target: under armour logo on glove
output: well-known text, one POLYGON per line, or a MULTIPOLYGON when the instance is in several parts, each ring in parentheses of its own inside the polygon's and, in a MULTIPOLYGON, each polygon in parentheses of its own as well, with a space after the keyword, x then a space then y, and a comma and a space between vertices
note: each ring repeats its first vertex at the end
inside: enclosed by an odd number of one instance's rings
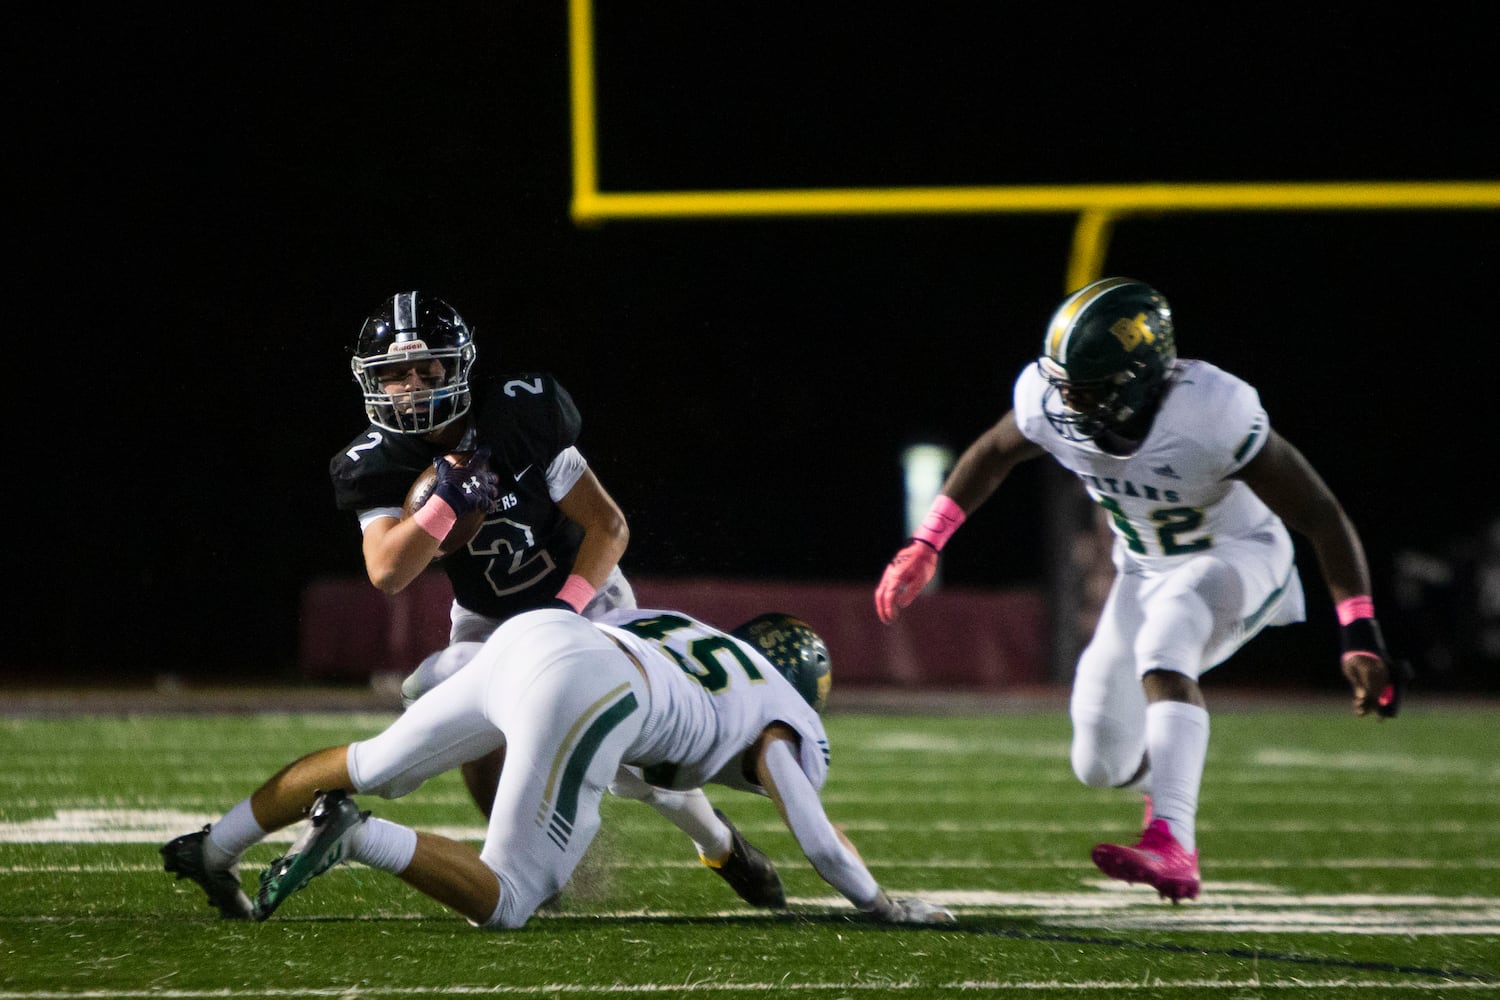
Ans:
POLYGON ((499 500, 499 478, 488 466, 490 448, 482 447, 477 449, 463 466, 456 466, 440 456, 434 463, 438 479, 432 493, 451 507, 457 517, 474 510, 490 511, 499 500))

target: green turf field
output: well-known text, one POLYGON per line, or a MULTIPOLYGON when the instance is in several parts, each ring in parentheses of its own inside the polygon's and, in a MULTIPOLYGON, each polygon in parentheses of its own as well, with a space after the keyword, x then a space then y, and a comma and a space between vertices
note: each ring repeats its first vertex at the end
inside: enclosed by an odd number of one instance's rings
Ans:
MULTIPOLYGON (((357 997, 702 995, 716 997, 956 996, 979 991, 1030 997, 1468 997, 1500 994, 1500 731, 1494 706, 1412 707, 1397 721, 1357 720, 1331 700, 1302 709, 1217 712, 1198 824, 1205 890, 1199 901, 1173 907, 1146 889, 1104 881, 1087 859, 1097 840, 1133 840, 1140 818, 1135 796, 1080 787, 1067 766, 1068 720, 1058 713, 955 717, 830 714, 833 765, 824 800, 888 889, 947 904, 961 919, 954 929, 891 929, 860 922, 802 858, 768 800, 716 788, 709 795, 778 863, 790 897, 790 913, 751 912, 696 861, 688 841, 643 805, 606 798, 604 831, 558 910, 541 914, 519 932, 479 932, 386 874, 345 865, 320 878, 263 924, 220 922, 197 888, 161 872, 158 845, 211 819, 296 755, 378 731, 390 716, 366 714, 0 718, 0 997, 357 997)), ((443 776, 401 801, 360 800, 379 815, 478 843, 482 828, 455 775, 443 776)), ((294 827, 247 857, 246 884, 297 833, 294 827)))

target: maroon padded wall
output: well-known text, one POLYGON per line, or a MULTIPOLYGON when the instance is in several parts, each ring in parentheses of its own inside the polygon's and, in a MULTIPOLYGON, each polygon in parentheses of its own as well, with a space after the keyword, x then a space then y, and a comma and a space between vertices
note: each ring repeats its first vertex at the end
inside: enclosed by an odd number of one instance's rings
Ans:
MULTIPOLYGON (((838 687, 981 691, 1046 683, 1048 625, 1044 595, 1038 590, 948 588, 922 596, 891 627, 880 624, 873 609, 873 585, 708 578, 637 578, 632 581, 640 607, 687 611, 727 630, 766 610, 796 614, 811 624, 829 643, 838 687)), ((328 578, 313 582, 303 591, 299 659, 302 674, 310 678, 366 679, 375 674, 408 672, 427 653, 445 644, 451 593, 444 575, 433 570, 392 598, 380 593, 362 578, 328 578)))

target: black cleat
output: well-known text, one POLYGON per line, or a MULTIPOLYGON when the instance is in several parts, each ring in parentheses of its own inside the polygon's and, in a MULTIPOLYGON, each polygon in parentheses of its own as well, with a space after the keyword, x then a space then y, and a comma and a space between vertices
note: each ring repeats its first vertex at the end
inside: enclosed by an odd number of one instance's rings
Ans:
POLYGON ((202 830, 180 836, 160 848, 165 871, 176 875, 177 880, 188 878, 200 886, 207 895, 209 904, 217 908, 222 919, 239 920, 250 919, 255 911, 251 901, 243 891, 239 878, 239 864, 217 871, 209 870, 204 857, 204 841, 211 826, 205 825, 202 830))
POLYGON ((702 863, 724 879, 741 899, 754 906, 766 908, 785 908, 786 900, 783 886, 774 866, 765 854, 746 841, 722 811, 715 809, 714 813, 729 829, 732 841, 730 854, 723 862, 716 864, 700 855, 702 863))

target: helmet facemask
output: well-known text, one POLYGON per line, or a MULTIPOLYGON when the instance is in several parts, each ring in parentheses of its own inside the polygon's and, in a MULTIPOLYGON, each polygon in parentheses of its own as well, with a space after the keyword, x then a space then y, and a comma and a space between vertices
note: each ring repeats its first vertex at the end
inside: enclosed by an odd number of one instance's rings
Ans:
POLYGON ((352 361, 353 374, 362 388, 365 410, 372 424, 401 434, 426 434, 444 427, 464 415, 470 409, 471 395, 468 379, 475 352, 471 343, 460 348, 427 350, 420 340, 401 347, 422 345, 413 349, 397 352, 395 361, 389 355, 369 358, 355 357, 352 361), (398 376, 395 380, 387 381, 392 372, 398 376))
POLYGON ((1044 414, 1057 432, 1069 441, 1090 441, 1104 431, 1121 426, 1150 405, 1165 380, 1154 377, 1146 366, 1136 363, 1124 370, 1103 378, 1080 380, 1069 379, 1066 370, 1049 358, 1040 358, 1040 369, 1048 384, 1042 403, 1044 414))
POLYGON ((1048 384, 1041 404, 1046 417, 1058 434, 1070 441, 1091 441, 1108 432, 1125 430, 1119 436, 1126 440, 1139 440, 1149 426, 1147 418, 1137 422, 1144 426, 1124 428, 1134 419, 1150 412, 1166 386, 1177 361, 1171 309, 1162 295, 1143 283, 1127 278, 1106 278, 1086 286, 1066 298, 1050 320, 1037 366, 1048 384))
POLYGON ((350 366, 362 392, 366 414, 373 425, 398 433, 425 435, 453 423, 469 411, 471 400, 469 377, 476 353, 469 327, 453 307, 439 298, 415 291, 398 293, 385 301, 377 312, 367 318, 361 330, 350 366))

